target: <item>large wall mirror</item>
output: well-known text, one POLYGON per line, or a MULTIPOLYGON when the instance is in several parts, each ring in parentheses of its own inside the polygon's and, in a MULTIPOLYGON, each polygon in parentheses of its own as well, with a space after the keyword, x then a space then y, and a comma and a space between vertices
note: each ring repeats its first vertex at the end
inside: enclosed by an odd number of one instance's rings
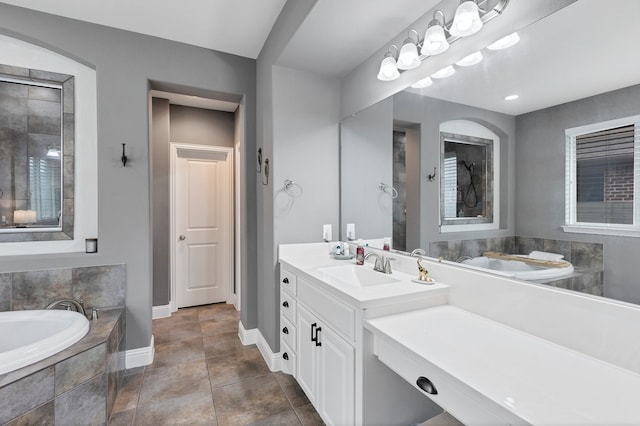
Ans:
POLYGON ((11 66, 0 66, 0 164, 0 242, 73 239, 74 207, 74 176, 73 163, 74 141, 74 77, 70 75, 11 66))
MULTIPOLYGON (((639 15, 640 3, 629 0, 616 1, 616 7, 604 8, 596 1, 579 0, 523 28, 516 28, 520 41, 505 50, 480 49, 484 60, 472 66, 454 65, 456 73, 446 79, 433 79, 430 87, 408 88, 344 120, 341 129, 341 237, 346 237, 346 223, 355 223, 356 237, 371 240, 392 236, 392 247, 401 250, 428 249, 433 242, 516 236, 516 211, 518 216, 518 230, 522 236, 561 240, 599 241, 592 238, 563 233, 565 164, 564 129, 640 114, 640 56, 631 54, 630 42, 640 39, 639 15), (454 139, 448 148, 442 133, 459 134, 461 132, 441 130, 441 125, 451 120, 464 120, 478 124, 495 134, 499 142, 499 156, 493 164, 493 209, 486 204, 461 209, 465 217, 476 215, 475 221, 460 218, 458 205, 467 197, 469 183, 458 178, 473 171, 478 199, 486 202, 490 193, 490 171, 481 169, 480 161, 464 160, 470 171, 461 163, 456 165, 458 174, 455 180, 455 208, 447 203, 444 185, 448 183, 444 162, 449 153, 470 147, 468 140, 454 139), (393 182, 395 163, 403 157, 406 196, 392 200, 386 199, 376 190, 379 182, 393 182), (406 131, 406 157, 394 156, 393 131, 406 131), (487 221, 493 214, 494 229, 474 230, 475 222, 487 221), (404 243, 396 244, 396 225, 406 223, 404 243), (443 232, 442 226, 457 226, 455 221, 466 221, 467 230, 443 232), (397 221, 392 211, 403 211, 405 222, 397 221), (378 199, 388 203, 401 203, 400 207, 392 209, 378 199)), ((488 142, 474 154, 487 159, 488 142)), ((507 12, 515 14, 522 3, 510 2, 507 12)), ((482 140, 494 138, 462 133, 482 140)), ((500 18, 490 23, 500 26, 500 18)))

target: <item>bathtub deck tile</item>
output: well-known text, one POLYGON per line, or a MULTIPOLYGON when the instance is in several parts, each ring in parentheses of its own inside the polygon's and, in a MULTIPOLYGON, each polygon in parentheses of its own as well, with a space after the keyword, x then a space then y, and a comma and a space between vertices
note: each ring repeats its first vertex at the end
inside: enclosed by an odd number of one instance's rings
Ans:
POLYGON ((81 384, 105 371, 106 344, 102 344, 59 363, 55 365, 55 394, 59 395, 81 384))
POLYGON ((89 425, 98 425, 105 424, 107 420, 106 415, 106 396, 105 392, 106 384, 106 374, 101 374, 90 381, 67 392, 55 398, 55 423, 63 425, 77 424, 80 418, 84 424, 89 425))
POLYGON ((8 311, 11 309, 11 305, 12 279, 11 280, 12 275, 9 273, 2 273, 0 276, 0 311, 8 311))
POLYGON ((54 415, 54 401, 52 400, 24 414, 10 422, 5 426, 16 426, 39 425, 51 425, 55 424, 54 415))
POLYGON ((50 367, 46 369, 26 377, 0 389, 0 424, 3 424, 30 410, 31 410, 54 398, 54 368, 50 367), (24 395, 30 395, 26 399, 24 395))

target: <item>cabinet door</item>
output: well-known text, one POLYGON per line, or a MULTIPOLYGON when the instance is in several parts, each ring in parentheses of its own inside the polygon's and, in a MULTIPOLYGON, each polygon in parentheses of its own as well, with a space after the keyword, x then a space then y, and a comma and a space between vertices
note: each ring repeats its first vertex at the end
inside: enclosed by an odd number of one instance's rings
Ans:
POLYGON ((317 319, 306 309, 302 306, 299 306, 297 318, 297 374, 296 378, 299 384, 304 391, 311 402, 315 404, 318 400, 317 395, 317 372, 320 354, 320 346, 316 346, 316 343, 311 340, 312 336, 312 332, 318 324, 317 319))
POLYGON ((318 369, 319 377, 318 395, 319 399, 319 409, 321 416, 328 424, 341 425, 354 424, 355 408, 355 349, 329 328, 322 326, 318 339, 321 343, 321 356, 319 360, 320 364, 318 369))

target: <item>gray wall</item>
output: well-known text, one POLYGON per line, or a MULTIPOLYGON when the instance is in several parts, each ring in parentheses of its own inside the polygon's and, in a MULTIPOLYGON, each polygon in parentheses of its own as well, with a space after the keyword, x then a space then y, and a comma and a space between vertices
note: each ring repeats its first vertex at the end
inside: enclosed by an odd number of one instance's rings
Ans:
POLYGON ((170 142, 230 147, 234 147, 234 113, 230 112, 219 111, 176 105, 170 105, 170 142))
POLYGON ((233 147, 235 138, 235 113, 196 108, 178 105, 170 105, 167 99, 152 98, 151 149, 152 160, 153 222, 153 306, 167 305, 170 301, 170 210, 170 143, 175 142, 202 145, 233 147))
POLYGON ((640 114, 640 85, 627 88, 521 115, 516 118, 516 155, 515 159, 516 179, 516 235, 541 238, 604 243, 604 284, 605 296, 633 303, 640 303, 640 287, 636 265, 640 246, 639 238, 565 233, 561 228, 564 223, 565 209, 565 129, 640 114))
POLYGON ((428 249, 429 243, 433 241, 512 236, 515 229, 514 210, 515 172, 514 163, 515 117, 503 114, 406 92, 400 92, 393 97, 394 105, 394 119, 406 123, 414 123, 420 125, 420 157, 421 167, 419 200, 420 204, 420 248, 428 249), (500 230, 491 231, 459 232, 441 234, 439 230, 440 166, 440 123, 456 119, 463 119, 476 122, 488 128, 500 137, 500 230), (435 166, 438 172, 435 182, 428 182, 426 175, 433 172, 435 166))
POLYGON ((378 186, 381 182, 393 185, 393 99, 389 98, 372 106, 341 123, 340 149, 341 179, 341 235, 346 236, 346 224, 351 223, 355 224, 357 238, 370 239, 379 239, 392 236, 393 219, 392 214, 393 201, 391 197, 379 191, 378 186))
MULTIPOLYGON (((234 96, 236 100, 243 99, 246 107, 245 127, 246 155, 243 159, 248 186, 243 196, 248 212, 255 209, 254 171, 255 103, 256 64, 253 60, 156 38, 41 13, 0 3, 0 32, 46 47, 91 65, 97 69, 98 153, 98 221, 99 253, 95 255, 78 254, 6 257, 0 259, 0 271, 40 269, 122 263, 127 264, 127 349, 149 346, 151 334, 152 271, 151 174, 149 148, 149 108, 148 89, 151 81, 234 96), (120 162, 121 144, 126 143, 130 162, 125 169, 120 162)), ((243 259, 243 277, 248 280, 246 287, 247 295, 255 294, 255 283, 248 265, 256 265, 254 250, 243 259)), ((250 215, 242 224, 247 247, 256 239, 250 224, 254 217, 250 215)), ((243 312, 242 320, 250 325, 256 321, 243 312)))

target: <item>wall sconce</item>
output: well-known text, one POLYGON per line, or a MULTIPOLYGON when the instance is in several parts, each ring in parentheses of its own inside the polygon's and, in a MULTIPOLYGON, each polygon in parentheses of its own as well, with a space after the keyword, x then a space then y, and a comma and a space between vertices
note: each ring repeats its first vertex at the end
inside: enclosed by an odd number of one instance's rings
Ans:
POLYGON ((396 45, 391 45, 386 53, 382 62, 380 68, 377 78, 382 81, 391 81, 397 79, 400 75, 397 66, 396 60, 394 55, 391 51, 391 48, 395 49, 397 54, 398 50, 396 45))
MULTIPOLYGON (((488 11, 482 10, 478 7, 477 0, 462 0, 456 9, 453 20, 448 27, 445 18, 445 14, 440 10, 435 11, 426 31, 424 40, 420 42, 418 30, 411 29, 399 52, 395 45, 391 45, 388 51, 384 55, 377 78, 382 81, 392 81, 400 77, 400 71, 407 71, 418 67, 427 57, 440 54, 448 50, 449 46, 459 38, 474 34, 480 30, 484 24, 502 14, 510 0, 498 0, 495 6, 488 11), (395 56, 391 51, 391 47, 395 49, 398 54, 397 61, 395 56), (420 56, 416 51, 420 46, 420 56), (445 34, 449 32, 449 38, 445 34), (412 34, 415 33, 415 40, 412 34)), ((467 66, 475 64, 482 60, 482 54, 478 52, 459 61, 461 66, 467 66)), ((499 46, 507 41, 502 39, 493 44, 499 46)), ((427 87, 429 80, 425 80, 420 87, 427 87)))
POLYGON ((441 10, 436 10, 433 16, 433 20, 429 23, 421 49, 421 54, 426 56, 431 55, 436 55, 444 52, 450 47, 445 34, 445 29, 444 14, 441 10), (442 22, 438 21, 437 16, 439 12, 442 18, 442 22))
POLYGON ((419 42, 419 35, 417 31, 413 29, 411 29, 408 34, 408 37, 404 40, 403 45, 400 50, 397 62, 397 68, 401 70, 408 70, 416 68, 421 64, 421 60, 418 55, 418 51, 417 46, 419 42), (412 33, 415 33, 416 40, 414 42, 412 37, 412 33))
POLYGON ((479 31, 482 27, 483 23, 480 17, 480 12, 477 3, 473 0, 463 0, 457 8, 454 17, 453 21, 449 30, 450 34, 456 37, 463 37, 472 35, 479 31))

